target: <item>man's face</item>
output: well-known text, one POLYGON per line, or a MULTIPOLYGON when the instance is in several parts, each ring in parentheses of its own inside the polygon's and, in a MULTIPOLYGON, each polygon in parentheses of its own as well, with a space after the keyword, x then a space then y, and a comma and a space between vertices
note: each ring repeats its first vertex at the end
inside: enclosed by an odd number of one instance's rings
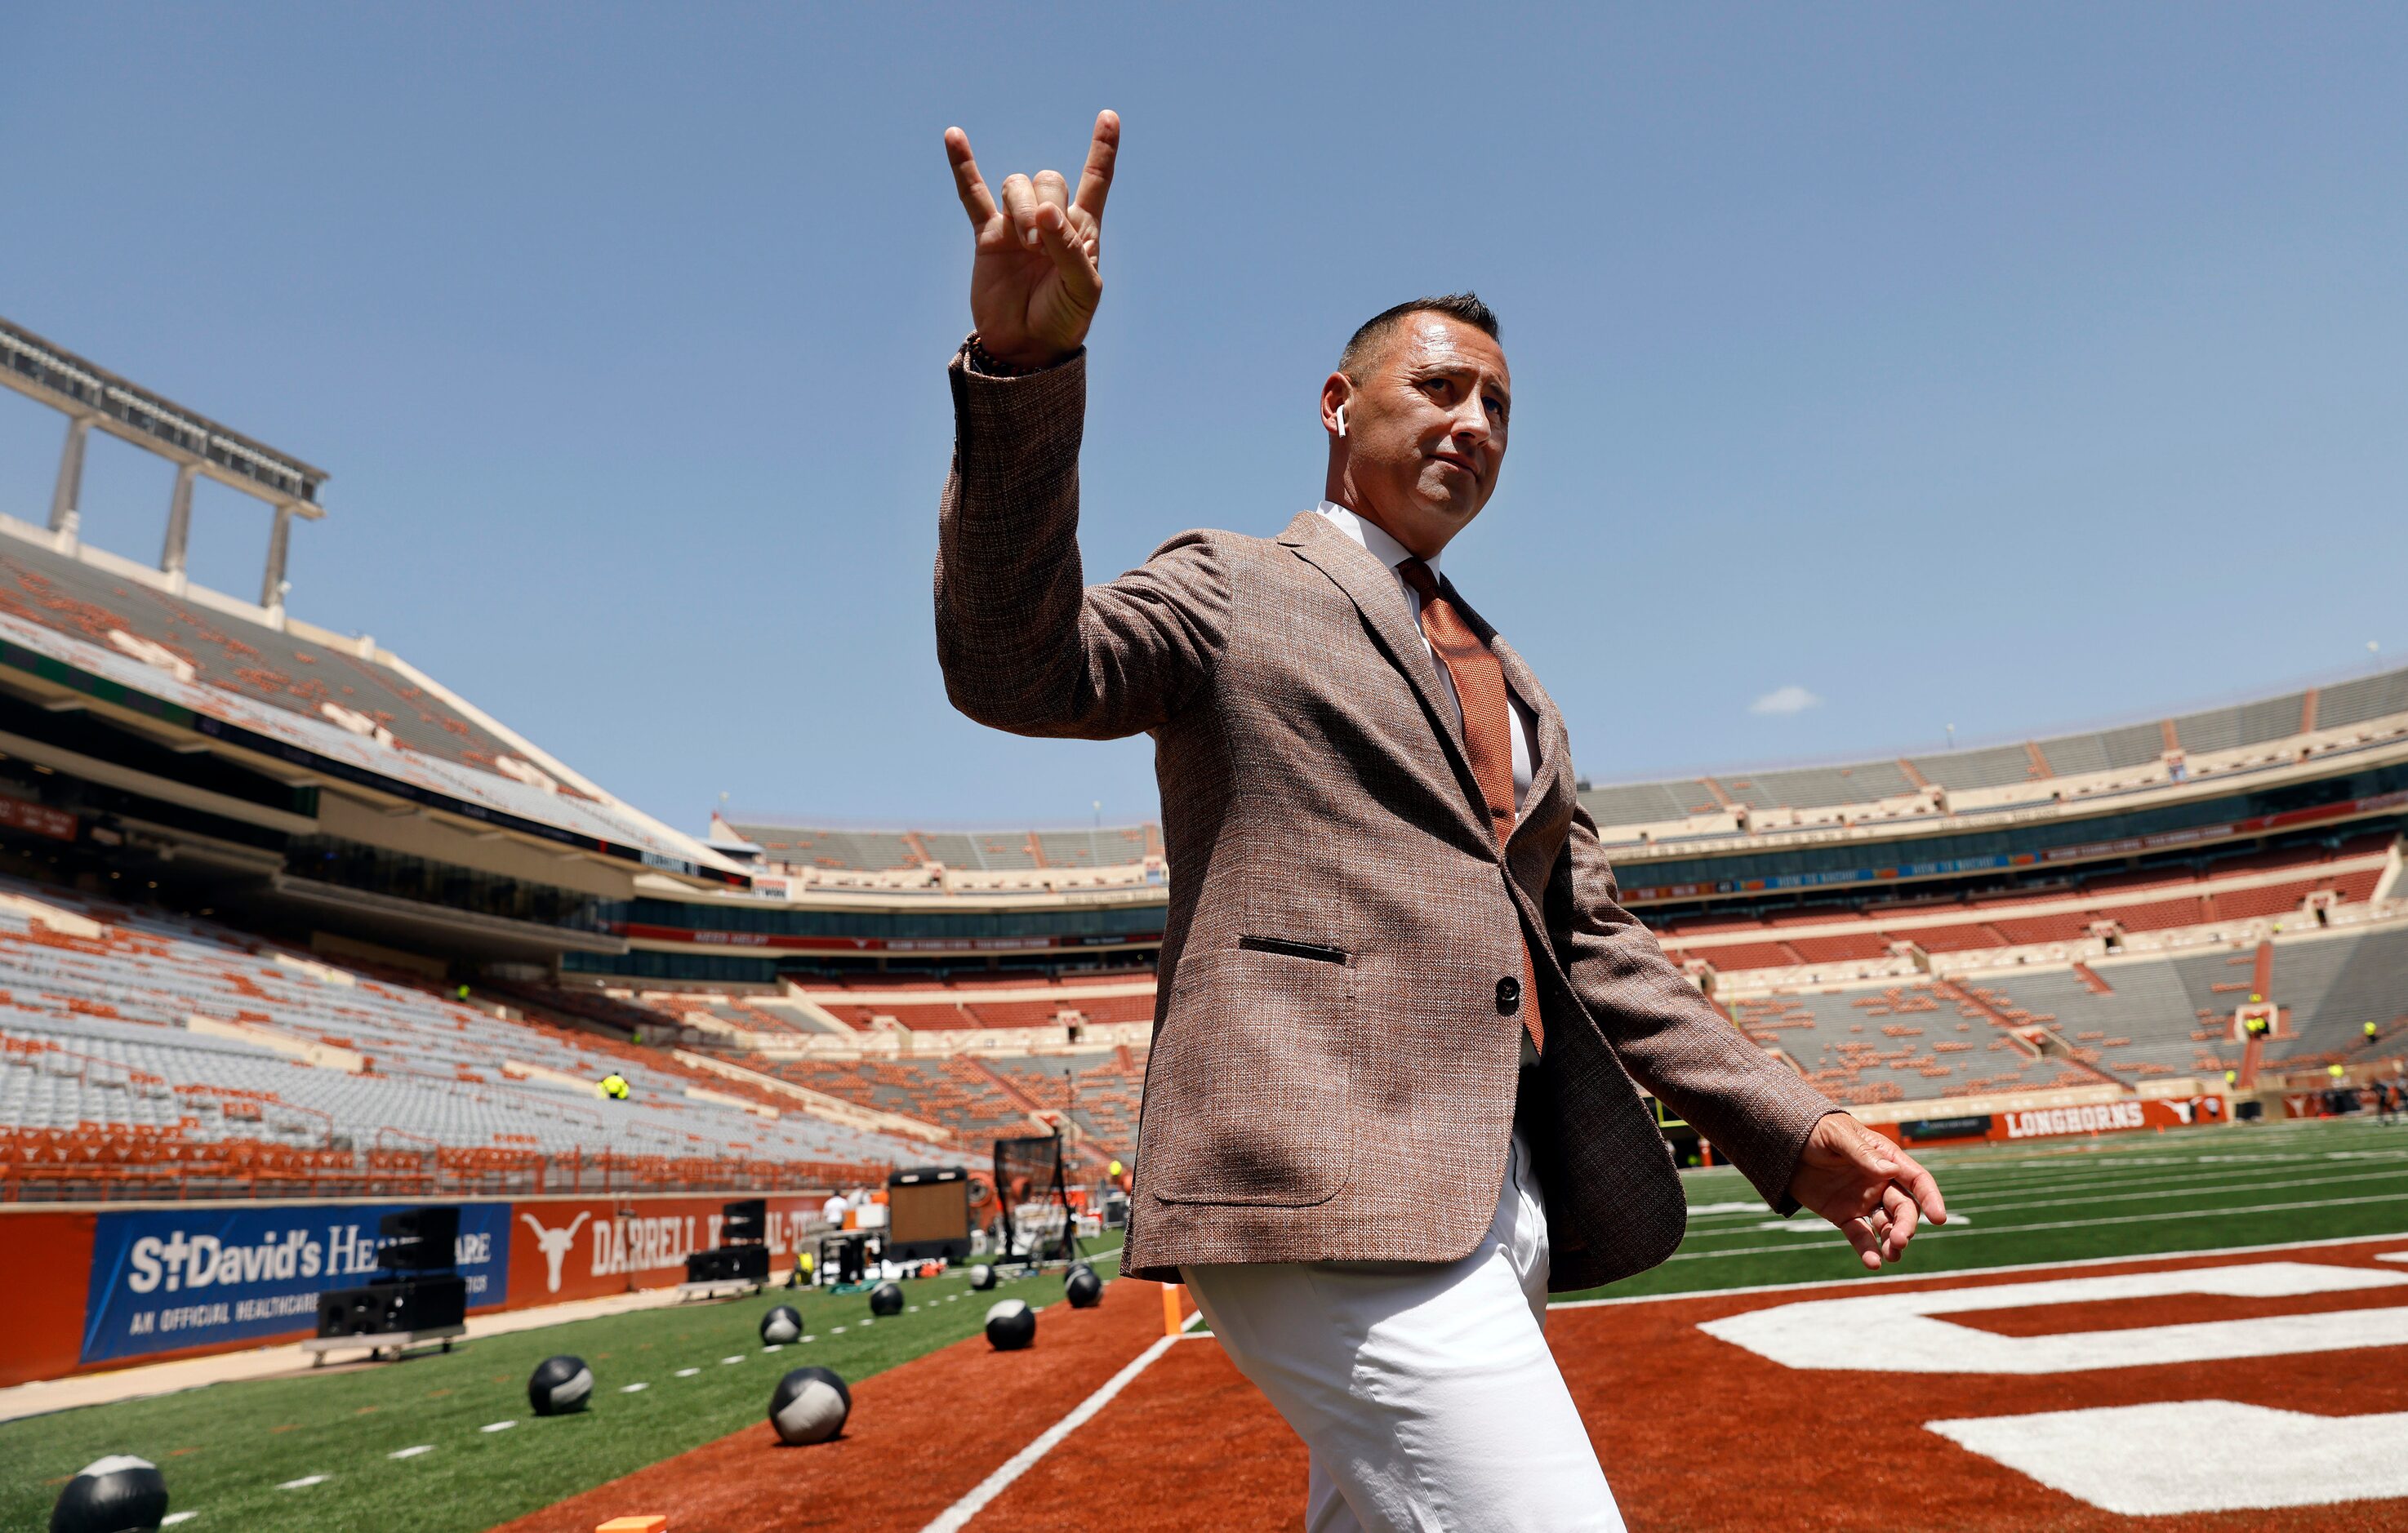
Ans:
POLYGON ((1419 556, 1431 558, 1478 514, 1493 492, 1505 452, 1511 397, 1510 375, 1500 346, 1481 330, 1444 315, 1424 311, 1401 320, 1346 402, 1346 475, 1360 503, 1352 509, 1374 521, 1419 556))

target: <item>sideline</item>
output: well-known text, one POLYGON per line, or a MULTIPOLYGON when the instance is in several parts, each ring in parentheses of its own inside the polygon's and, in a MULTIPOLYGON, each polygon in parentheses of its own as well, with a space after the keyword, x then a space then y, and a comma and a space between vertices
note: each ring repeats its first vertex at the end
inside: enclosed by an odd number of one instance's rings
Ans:
POLYGON ((1202 1317, 1200 1311, 1187 1318, 1179 1334, 1160 1337, 1094 1393, 923 1528, 922 1533, 958 1533, 984 1508, 1075 1430, 1096 1415, 1174 1343, 1192 1335, 1202 1317))
MULTIPOLYGON (((0 1389, 0 1423, 85 1406, 110 1404, 192 1390, 216 1383, 286 1376, 335 1376, 371 1366, 366 1359, 312 1368, 309 1354, 295 1342, 22 1383, 0 1389)), ((467 1317, 466 1341, 674 1304, 679 1291, 673 1285, 467 1317)))
POLYGON ((1549 1311, 1626 1306, 1833 1288, 1857 1289, 1868 1286, 2152 1262, 2172 1262, 2355 1245, 2374 1245, 2408 1238, 2408 1231, 2189 1251, 2072 1259, 1934 1271, 1899 1272, 1858 1277, 1730 1287, 1705 1288, 1661 1294, 1556 1301, 1548 1305, 1549 1311))
MULTIPOLYGON (((107 1405, 183 1392, 217 1383, 276 1378, 333 1377, 377 1365, 366 1359, 312 1368, 309 1355, 296 1343, 222 1353, 0 1387, 0 1424, 86 1406, 107 1405)), ((681 1300, 678 1288, 672 1285, 467 1317, 466 1341, 675 1305, 681 1300)), ((1085 1259, 1092 1267, 1119 1262, 1121 1252, 1117 1249, 1085 1259)))

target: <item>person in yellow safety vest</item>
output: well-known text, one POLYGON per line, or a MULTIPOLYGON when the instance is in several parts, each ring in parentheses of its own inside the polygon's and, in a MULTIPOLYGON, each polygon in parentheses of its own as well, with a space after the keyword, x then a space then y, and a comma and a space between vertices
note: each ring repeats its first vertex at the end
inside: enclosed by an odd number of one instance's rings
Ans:
POLYGON ((630 1085, 624 1076, 614 1070, 601 1079, 600 1087, 603 1096, 614 1100, 626 1100, 630 1094, 630 1085))
POLYGON ((2229 1086, 2237 1085, 2237 1070, 2228 1068, 2224 1073, 2225 1083, 2229 1086))
POLYGON ((2379 1040, 2379 1028, 2376 1023, 2370 1020, 2362 1024, 2362 1032, 2364 1037, 2370 1044, 2379 1040))
POLYGON ((794 1266, 787 1285, 791 1289, 806 1288, 811 1285, 814 1262, 810 1251, 798 1249, 795 1254, 794 1266))

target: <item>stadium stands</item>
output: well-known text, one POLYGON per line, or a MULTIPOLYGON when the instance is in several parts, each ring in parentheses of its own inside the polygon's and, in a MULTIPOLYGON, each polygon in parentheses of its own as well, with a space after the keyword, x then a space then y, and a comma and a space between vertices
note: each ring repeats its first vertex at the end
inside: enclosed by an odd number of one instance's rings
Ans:
MULTIPOLYGON (((351 724, 329 707, 367 722, 355 732, 387 731, 401 747, 490 770, 523 748, 495 735, 476 716, 369 647, 334 635, 314 638, 148 584, 22 539, 10 539, 0 553, 0 612, 79 638, 118 648, 139 658, 161 657, 183 679, 294 713, 351 724)), ((557 788, 576 795, 579 787, 562 781, 557 788)))
POLYGON ((1953 752, 1732 775, 1584 786, 1581 795, 1609 846, 1731 838, 1814 824, 1861 824, 1922 813, 1961 816, 2149 790, 2286 766, 2408 737, 2408 667, 2283 695, 2121 726, 1953 752))
POLYGON ((1017 871, 1042 868, 1093 868, 1138 866, 1161 850, 1159 829, 1152 824, 1088 828, 993 831, 818 828, 747 820, 726 822, 734 834, 762 848, 764 861, 796 873, 823 869, 883 872, 934 866, 969 871, 1017 871))
POLYGON ((1147 1051, 1125 1048, 993 1061, 994 1067, 1043 1112, 1059 1112, 1079 1125, 1091 1141, 1111 1154, 1133 1160, 1147 1051))
POLYGON ((914 976, 857 976, 823 984, 801 984, 792 992, 792 1001, 816 1009, 856 1031, 896 1027, 912 1032, 982 1029, 1064 1029, 1068 1027, 1151 1022, 1154 1009, 1154 982, 1149 971, 1049 977, 1039 974, 978 974, 933 982, 914 976))
POLYGON ((868 1059, 840 1063, 756 1058, 750 1063, 796 1084, 877 1110, 905 1114, 949 1128, 969 1144, 1039 1131, 1025 1107, 1012 1097, 990 1071, 965 1057, 945 1059, 868 1059))
POLYGON ((1869 993, 1785 996, 1737 1000, 1730 1007, 1734 1022, 1757 1041, 1788 1055, 1807 1079, 1845 1105, 2099 1083, 2099 1076, 2024 1043, 1971 1000, 1945 987, 1920 982, 1869 993))
POLYGON ((2133 872, 2116 871, 1969 896, 1910 896, 1856 907, 1828 905, 1779 915, 1682 917, 1661 923, 1658 935, 1675 960, 1698 960, 1745 985, 1869 978, 1879 972, 1909 973, 1915 966, 1900 950, 1950 955, 1949 967, 1960 968, 1996 962, 2063 962, 2186 934, 2195 940, 2214 940, 2254 922, 2317 922, 2318 914, 2369 902, 2392 856, 2393 835, 2386 831, 2356 835, 2334 842, 2133 872))
POLYGON ((432 995, 394 977, 377 976, 259 944, 218 927, 0 879, 0 1115, 22 1172, 28 1143, 175 1141, 189 1154, 221 1140, 269 1145, 319 1156, 307 1170, 360 1170, 370 1153, 410 1154, 448 1172, 507 1168, 559 1176, 559 1165, 620 1160, 631 1174, 736 1184, 764 1163, 859 1168, 927 1156, 928 1147, 828 1123, 659 1054, 432 995), (635 1086, 630 1102, 604 1103, 592 1083, 614 1069, 635 1086))
MULTIPOLYGON (((2144 956, 1952 981, 1921 979, 1898 984, 1737 996, 1726 1002, 1733 1022, 1756 1040, 1788 1056, 1806 1077, 1844 1104, 1944 1098, 2180 1076, 2216 1078, 2241 1065, 2243 1050, 2232 1024, 2234 1010, 2257 990, 2258 948, 2144 956)), ((2281 1008, 2282 1022, 2265 1054, 2270 1067, 2291 1069, 2355 1061, 2366 1053, 2363 1025, 2373 1021, 2387 1049, 2397 1050, 2408 1024, 2408 925, 2397 923, 2360 930, 2307 932, 2266 944, 2268 1000, 2281 1008)))

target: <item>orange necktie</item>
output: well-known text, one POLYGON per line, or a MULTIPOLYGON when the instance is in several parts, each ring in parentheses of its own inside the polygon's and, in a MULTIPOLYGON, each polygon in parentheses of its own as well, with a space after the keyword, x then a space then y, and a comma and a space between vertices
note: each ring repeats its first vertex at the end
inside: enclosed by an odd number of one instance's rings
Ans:
MULTIPOLYGON (((1465 747, 1500 851, 1510 838, 1517 818, 1513 776, 1509 694, 1498 658, 1441 593, 1433 571, 1419 558, 1408 558, 1397 566, 1398 573, 1420 598, 1420 625, 1436 656, 1446 668, 1460 705, 1465 747)), ((1534 965, 1527 952, 1526 936, 1523 956, 1523 1019, 1534 1046, 1544 1047, 1534 965)))

